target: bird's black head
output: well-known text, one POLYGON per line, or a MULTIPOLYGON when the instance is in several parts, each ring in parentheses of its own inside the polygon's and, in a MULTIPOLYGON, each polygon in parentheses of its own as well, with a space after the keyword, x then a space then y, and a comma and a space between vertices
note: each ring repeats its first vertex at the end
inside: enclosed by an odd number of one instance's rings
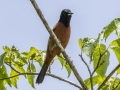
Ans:
POLYGON ((66 27, 69 27, 70 21, 73 13, 68 9, 63 9, 65 10, 62 10, 60 17, 59 22, 63 23, 66 27))

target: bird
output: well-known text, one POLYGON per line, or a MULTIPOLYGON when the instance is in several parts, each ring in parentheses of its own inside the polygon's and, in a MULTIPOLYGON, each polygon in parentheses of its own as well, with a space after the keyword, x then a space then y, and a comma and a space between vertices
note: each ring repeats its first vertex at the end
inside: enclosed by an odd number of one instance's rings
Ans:
MULTIPOLYGON (((63 47, 65 49, 69 41, 71 30, 70 26, 70 22, 73 12, 72 14, 71 10, 68 9, 64 9, 61 11, 60 18, 55 26, 54 25, 53 31, 59 41, 63 47)), ((44 61, 43 65, 39 74, 38 75, 38 76, 36 80, 36 84, 39 84, 43 82, 45 76, 49 66, 51 62, 54 58, 56 55, 60 55, 61 51, 59 47, 58 48, 52 37, 50 35, 48 42, 46 53, 46 57, 44 61)))

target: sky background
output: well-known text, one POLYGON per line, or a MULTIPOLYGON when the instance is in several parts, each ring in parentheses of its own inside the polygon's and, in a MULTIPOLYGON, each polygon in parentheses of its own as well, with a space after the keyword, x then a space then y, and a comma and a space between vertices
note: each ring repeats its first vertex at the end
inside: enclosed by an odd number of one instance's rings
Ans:
MULTIPOLYGON (((36 0, 36 1, 43 13, 51 28, 53 28, 56 23, 58 22, 60 14, 62 10, 67 8, 71 10, 74 13, 71 20, 71 35, 69 43, 66 49, 67 54, 70 56, 78 71, 84 80, 85 79, 90 76, 86 67, 80 59, 81 58, 77 55, 80 54, 80 50, 78 44, 78 39, 87 37, 92 38, 96 38, 103 28, 104 27, 110 23, 114 18, 119 18, 120 16, 120 0, 36 0)), ((30 1, 28 0, 1 0, 0 5, 0 53, 3 53, 2 46, 6 45, 10 47, 14 45, 21 51, 29 51, 30 47, 33 46, 40 50, 46 50, 49 35, 46 29, 41 21, 38 16, 30 1)), ((53 78, 48 76, 46 76, 43 83, 39 85, 35 85, 37 89, 33 89, 28 83, 27 79, 26 79, 22 76, 20 76, 20 78, 18 82, 18 90, 79 90, 79 89, 73 86, 53 78)), ((61 77, 67 79, 76 83, 79 84, 72 72, 71 77, 67 78, 67 71, 61 67, 60 63, 56 60, 52 66, 52 73, 61 77)), ((112 53, 111 53, 109 69, 108 68, 107 74, 116 66, 118 62, 114 54, 112 53)), ((108 39, 106 43, 107 46, 110 42, 110 41, 116 38, 114 34, 112 34, 108 39)), ((7 90, 16 90, 16 89, 17 88, 7 86, 7 90)), ((40 69, 40 67, 37 63, 36 67, 38 73, 40 69)), ((85 60, 89 63, 89 59, 88 58, 84 56, 85 60)))

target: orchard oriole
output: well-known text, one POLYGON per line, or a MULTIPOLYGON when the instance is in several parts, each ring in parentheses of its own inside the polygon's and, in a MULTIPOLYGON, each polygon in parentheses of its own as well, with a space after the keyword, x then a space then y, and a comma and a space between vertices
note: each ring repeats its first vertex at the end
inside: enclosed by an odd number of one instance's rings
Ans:
MULTIPOLYGON (((73 13, 68 9, 63 9, 65 10, 62 10, 59 21, 58 22, 55 26, 54 25, 53 31, 55 34, 57 38, 60 42, 64 49, 65 48, 66 48, 67 45, 70 37, 70 21, 73 13)), ((43 82, 46 72, 50 64, 50 63, 56 55, 59 55, 61 53, 60 48, 56 46, 56 44, 52 38, 50 37, 49 39, 46 53, 46 57, 44 63, 40 72, 37 78, 36 83, 40 84, 41 83, 43 82)))

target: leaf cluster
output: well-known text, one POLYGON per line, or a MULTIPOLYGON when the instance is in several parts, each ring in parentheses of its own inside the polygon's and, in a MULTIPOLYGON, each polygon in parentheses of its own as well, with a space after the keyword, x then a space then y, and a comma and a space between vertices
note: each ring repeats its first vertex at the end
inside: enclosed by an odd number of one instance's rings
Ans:
MULTIPOLYGON (((80 38, 78 41, 78 43, 83 54, 84 52, 86 55, 93 64, 93 68, 94 68, 93 72, 90 71, 90 75, 91 77, 84 80, 85 83, 89 89, 92 88, 92 90, 93 90, 93 86, 98 85, 98 87, 104 82, 107 76, 106 74, 108 67, 110 63, 110 52, 111 54, 110 50, 112 50, 115 54, 117 58, 118 62, 120 62, 120 27, 119 29, 120 25, 120 18, 117 18, 113 20, 110 24, 103 28, 102 32, 100 33, 99 34, 97 39, 89 38, 87 37, 83 39, 80 38), (116 39, 112 41, 112 39, 108 46, 103 43, 102 41, 104 40, 106 41, 111 34, 113 32, 115 31, 115 35, 118 37, 116 39), (95 73, 97 74, 94 74, 95 73)), ((116 75, 116 76, 109 77, 109 80, 101 87, 100 88, 103 88, 100 90, 120 90, 120 80, 118 76, 120 74, 119 71, 119 67, 116 72, 115 71, 116 75)), ((98 89, 99 90, 99 88, 98 89)))

